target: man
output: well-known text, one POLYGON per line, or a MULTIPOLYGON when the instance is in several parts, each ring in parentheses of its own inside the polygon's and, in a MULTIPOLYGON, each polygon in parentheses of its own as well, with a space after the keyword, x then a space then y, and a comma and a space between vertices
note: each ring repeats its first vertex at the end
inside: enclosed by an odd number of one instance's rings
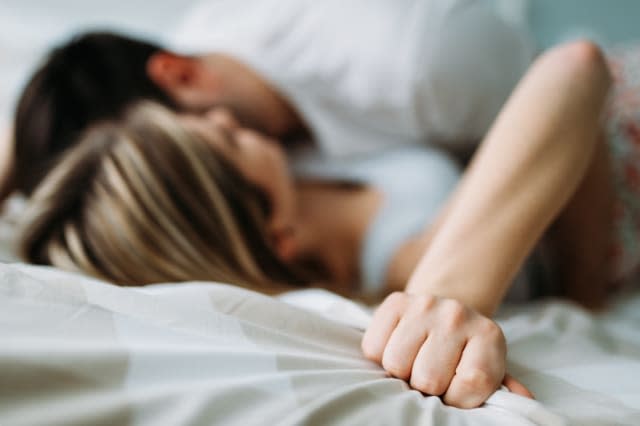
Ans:
POLYGON ((57 155, 72 144, 79 132, 95 121, 116 117, 125 106, 141 98, 150 98, 180 110, 198 112, 217 106, 229 108, 243 124, 277 137, 285 143, 302 139, 312 139, 323 153, 333 156, 346 156, 401 143, 419 142, 442 143, 451 151, 468 150, 484 133, 531 59, 531 50, 525 35, 499 18, 487 1, 461 0, 388 0, 316 1, 250 0, 230 2, 206 0, 192 10, 171 44, 178 51, 199 53, 185 56, 148 43, 108 33, 87 33, 54 50, 28 84, 18 104, 15 123, 15 162, 13 187, 29 193, 53 163, 57 155))

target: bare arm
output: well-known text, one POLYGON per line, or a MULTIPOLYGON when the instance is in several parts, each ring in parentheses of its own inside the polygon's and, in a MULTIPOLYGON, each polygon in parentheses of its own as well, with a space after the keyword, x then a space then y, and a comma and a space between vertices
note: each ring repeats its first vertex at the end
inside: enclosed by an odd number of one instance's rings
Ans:
MULTIPOLYGON (((502 380, 513 390, 525 396, 531 396, 526 389, 504 375, 506 348, 504 338, 498 326, 470 308, 474 308, 488 316, 494 312, 514 274, 533 245, 552 221, 571 223, 571 215, 580 210, 583 190, 607 174, 592 160, 598 147, 597 140, 599 116, 609 84, 609 77, 599 52, 589 44, 580 43, 559 48, 542 56, 521 83, 501 114, 459 186, 433 227, 414 242, 414 247, 428 246, 404 293, 392 293, 379 308, 361 343, 367 357, 380 363, 394 376, 409 380, 413 387, 431 395, 442 395, 446 403, 460 407, 474 407, 483 402, 502 380)), ((603 219, 597 215, 589 215, 587 222, 592 225, 603 219)), ((559 240, 573 241, 571 231, 559 240)))
POLYGON ((420 261, 406 288, 409 293, 424 293, 457 299, 487 315, 493 314, 513 277, 532 247, 573 195, 586 174, 596 148, 600 115, 609 85, 609 75, 600 53, 591 43, 579 42, 557 48, 543 55, 534 65, 516 89, 483 143, 450 202, 450 207, 428 250, 420 261))

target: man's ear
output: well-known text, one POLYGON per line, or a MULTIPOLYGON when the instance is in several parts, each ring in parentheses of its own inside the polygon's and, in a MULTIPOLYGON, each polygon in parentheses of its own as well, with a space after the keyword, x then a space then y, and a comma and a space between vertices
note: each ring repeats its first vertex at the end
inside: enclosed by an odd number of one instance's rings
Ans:
POLYGON ((163 89, 169 93, 188 87, 194 84, 197 78, 198 66, 197 61, 193 58, 182 56, 165 51, 159 51, 150 56, 147 62, 147 73, 151 80, 163 89))

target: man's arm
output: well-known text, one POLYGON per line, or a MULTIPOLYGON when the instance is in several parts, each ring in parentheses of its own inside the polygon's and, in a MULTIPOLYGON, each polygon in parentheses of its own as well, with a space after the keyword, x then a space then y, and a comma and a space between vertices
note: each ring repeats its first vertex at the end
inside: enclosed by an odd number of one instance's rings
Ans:
POLYGON ((450 210, 406 287, 409 293, 428 294, 456 299, 486 315, 492 315, 500 303, 509 284, 525 258, 544 231, 559 214, 584 178, 597 146, 601 112, 609 86, 609 75, 600 51, 590 43, 579 42, 554 49, 541 57, 518 86, 474 158, 453 197, 450 210))

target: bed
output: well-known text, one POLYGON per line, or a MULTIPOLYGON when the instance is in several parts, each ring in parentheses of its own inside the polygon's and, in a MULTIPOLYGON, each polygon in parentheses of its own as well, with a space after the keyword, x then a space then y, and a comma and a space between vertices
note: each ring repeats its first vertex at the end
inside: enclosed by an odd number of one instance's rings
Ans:
POLYGON ((499 389, 482 407, 468 411, 447 407, 436 397, 424 396, 400 380, 388 377, 380 367, 364 359, 358 346, 370 314, 368 309, 323 290, 303 290, 274 298, 220 283, 191 283, 161 284, 138 289, 121 287, 50 268, 6 263, 0 270, 0 423, 8 425, 59 425, 256 424, 505 425, 632 425, 640 423, 640 293, 620 298, 606 313, 595 316, 559 300, 503 309, 498 318, 509 343, 509 370, 534 392, 535 402, 499 389))
MULTIPOLYGON (((0 425, 107 425, 210 424, 235 425, 285 424, 386 425, 640 425, 640 290, 621 294, 604 313, 593 315, 571 304, 555 300, 502 308, 497 319, 507 335, 509 371, 532 390, 537 400, 529 400, 500 389, 480 408, 465 411, 445 406, 440 399, 411 390, 403 381, 388 377, 380 367, 364 359, 358 345, 371 315, 371 309, 322 290, 302 290, 274 298, 220 283, 168 283, 139 288, 122 288, 77 274, 20 263, 9 249, 14 222, 23 202, 16 196, 4 205, 0 222, 0 378, 0 425)), ((13 103, 27 72, 51 43, 67 36, 71 29, 103 24, 133 32, 157 36, 161 30, 171 25, 184 1, 166 1, 161 8, 148 8, 146 2, 117 0, 101 6, 75 0, 62 0, 51 11, 45 2, 3 1, 0 5, 0 135, 6 134, 13 103)))

